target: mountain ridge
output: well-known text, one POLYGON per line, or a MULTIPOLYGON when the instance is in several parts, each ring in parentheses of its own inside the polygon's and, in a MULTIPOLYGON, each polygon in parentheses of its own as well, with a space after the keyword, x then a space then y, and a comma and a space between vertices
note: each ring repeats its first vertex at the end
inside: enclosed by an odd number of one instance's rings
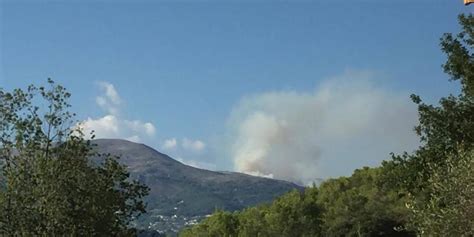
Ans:
POLYGON ((147 145, 119 139, 97 139, 92 141, 97 152, 118 156, 121 163, 127 166, 132 179, 136 179, 150 187, 150 195, 144 199, 147 203, 147 213, 138 219, 138 227, 163 232, 176 232, 184 226, 191 224, 218 209, 231 211, 240 210, 246 207, 268 202, 289 191, 295 189, 302 190, 302 187, 288 181, 278 180, 235 172, 225 171, 212 171, 189 166, 180 162, 165 154, 158 151, 147 145))

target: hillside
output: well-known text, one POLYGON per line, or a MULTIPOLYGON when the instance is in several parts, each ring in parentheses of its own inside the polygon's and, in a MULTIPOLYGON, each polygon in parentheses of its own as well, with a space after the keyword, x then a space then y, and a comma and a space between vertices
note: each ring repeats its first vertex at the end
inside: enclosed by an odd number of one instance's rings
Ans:
POLYGON ((120 156, 120 161, 128 166, 132 177, 146 184, 150 189, 150 195, 145 199, 148 203, 148 213, 140 218, 138 222, 140 228, 152 229, 167 232, 174 232, 186 225, 193 223, 217 209, 231 210, 238 210, 264 202, 268 202, 281 195, 293 189, 301 189, 301 187, 289 182, 252 176, 233 172, 218 172, 195 168, 179 162, 145 145, 122 140, 110 139, 99 139, 94 141, 99 152, 120 156))

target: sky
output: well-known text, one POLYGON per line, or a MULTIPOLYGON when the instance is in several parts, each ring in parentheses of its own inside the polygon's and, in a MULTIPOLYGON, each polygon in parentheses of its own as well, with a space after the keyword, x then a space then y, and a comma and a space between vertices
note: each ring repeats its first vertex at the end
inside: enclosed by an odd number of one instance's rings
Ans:
POLYGON ((9 90, 31 84, 42 85, 49 78, 66 87, 72 94, 71 103, 84 131, 94 130, 98 138, 121 138, 146 144, 187 164, 206 169, 236 171, 306 184, 318 179, 351 174, 355 168, 379 165, 392 152, 413 151, 419 144, 412 130, 417 121, 416 108, 408 97, 411 93, 419 94, 426 102, 435 103, 442 96, 460 92, 456 83, 449 82, 441 67, 445 58, 439 47, 440 38, 444 32, 458 32, 457 14, 472 12, 473 7, 465 7, 460 0, 377 1, 373 0, 336 1, 332 0, 298 1, 203 1, 107 1, 60 1, 0 0, 0 87, 9 90))

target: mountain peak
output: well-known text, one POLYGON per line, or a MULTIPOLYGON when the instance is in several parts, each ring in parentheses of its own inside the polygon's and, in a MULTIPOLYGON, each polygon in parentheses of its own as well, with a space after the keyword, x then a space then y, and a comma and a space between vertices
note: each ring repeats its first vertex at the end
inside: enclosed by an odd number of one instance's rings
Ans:
POLYGON ((98 152, 119 156, 120 162, 127 166, 132 178, 137 179, 147 185, 150 189, 150 194, 146 199, 148 206, 148 214, 141 216, 140 223, 146 227, 152 226, 156 229, 167 232, 183 227, 185 220, 198 216, 204 216, 210 214, 217 209, 223 209, 232 211, 270 201, 286 192, 295 189, 303 190, 300 186, 286 181, 276 180, 233 172, 219 172, 200 169, 186 165, 173 159, 169 156, 159 152, 146 145, 119 139, 98 139, 92 141, 98 152), (176 226, 176 219, 181 218, 183 222, 176 226))

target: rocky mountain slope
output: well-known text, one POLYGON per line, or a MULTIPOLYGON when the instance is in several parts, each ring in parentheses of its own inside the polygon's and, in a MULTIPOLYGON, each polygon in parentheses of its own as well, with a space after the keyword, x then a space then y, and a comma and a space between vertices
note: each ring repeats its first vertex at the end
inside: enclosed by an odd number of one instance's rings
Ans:
POLYGON ((145 145, 117 139, 99 139, 94 141, 99 152, 120 156, 120 161, 129 167, 132 178, 137 179, 146 184, 151 189, 150 194, 146 199, 148 206, 148 213, 137 220, 138 228, 153 230, 157 230, 161 232, 175 232, 184 226, 196 222, 217 209, 232 210, 238 210, 261 203, 268 202, 288 191, 302 188, 297 185, 289 182, 252 176, 233 172, 218 172, 195 168, 179 162, 145 145))

